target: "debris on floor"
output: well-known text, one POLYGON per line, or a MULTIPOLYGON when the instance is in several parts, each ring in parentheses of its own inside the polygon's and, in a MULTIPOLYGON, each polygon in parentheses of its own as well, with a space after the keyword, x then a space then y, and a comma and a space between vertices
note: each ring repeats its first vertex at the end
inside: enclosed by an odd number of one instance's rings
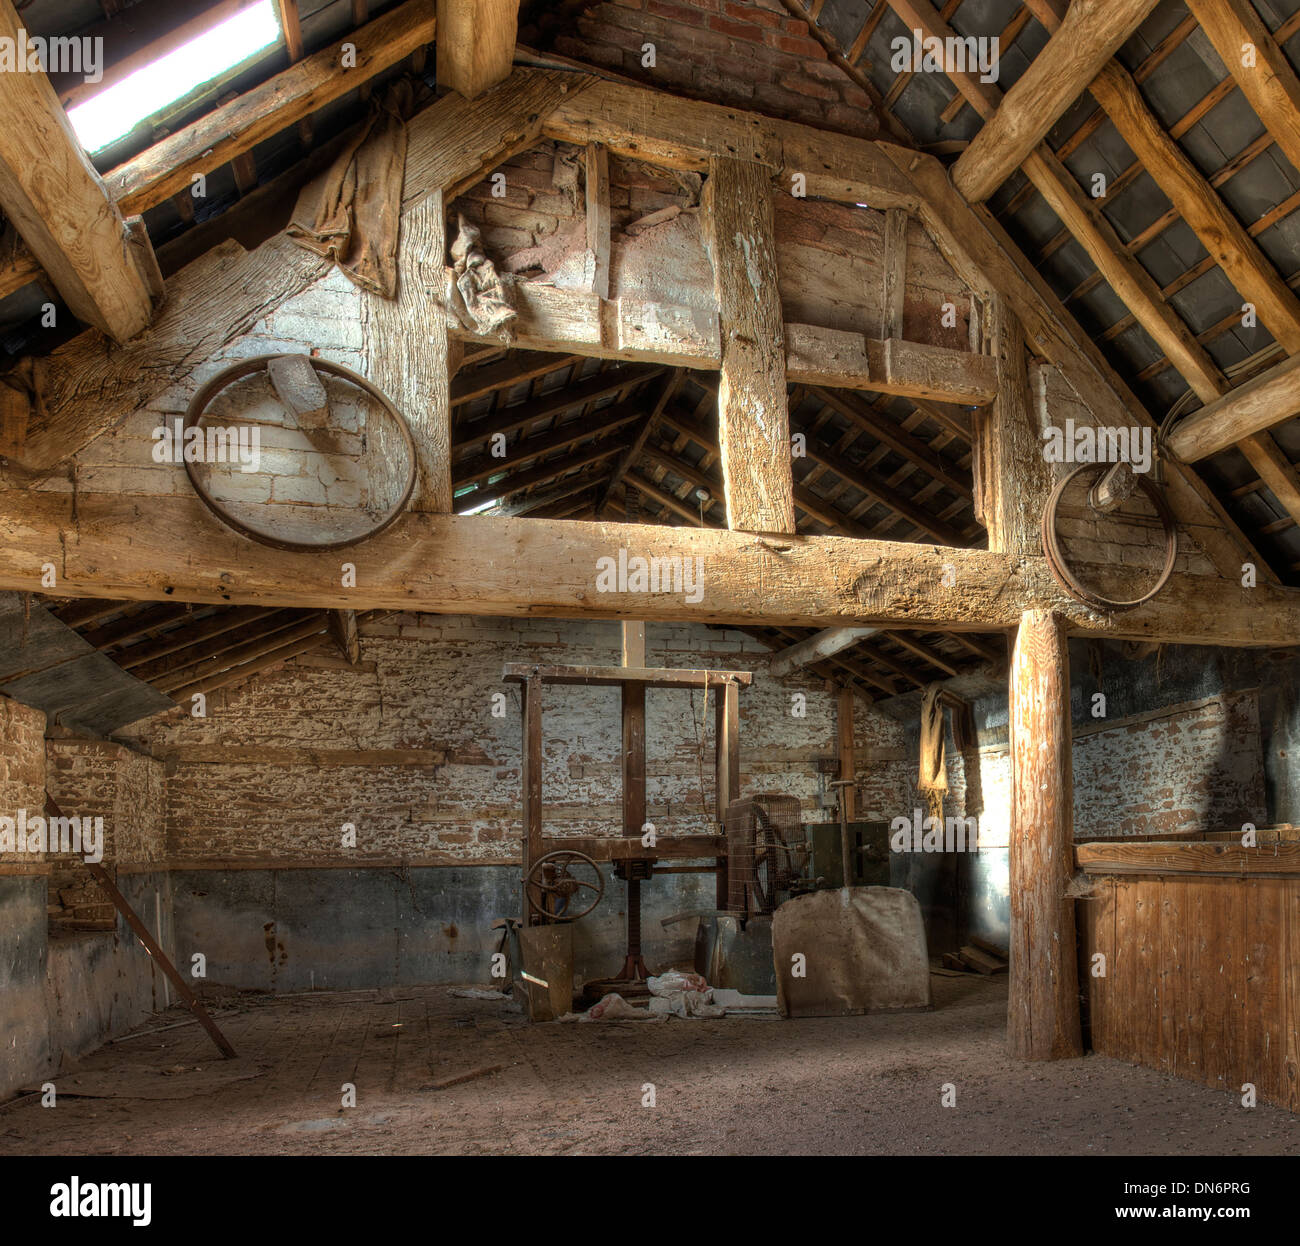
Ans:
POLYGON ((674 1016, 684 1019, 719 1018, 726 1016, 778 1016, 776 996, 745 995, 736 990, 711 988, 700 974, 687 971, 669 970, 645 981, 651 995, 645 1008, 634 1005, 616 992, 608 993, 585 1013, 568 1015, 564 1020, 596 1021, 601 1020, 659 1020, 674 1016))
POLYGON ((958 953, 943 953, 942 960, 945 968, 958 972, 976 972, 987 975, 1005 972, 1009 966, 1006 955, 993 944, 979 938, 972 936, 969 944, 962 946, 958 953))
POLYGON ((448 988, 448 994, 457 998, 500 1001, 513 998, 509 991, 503 991, 491 988, 466 987, 464 988, 448 988))

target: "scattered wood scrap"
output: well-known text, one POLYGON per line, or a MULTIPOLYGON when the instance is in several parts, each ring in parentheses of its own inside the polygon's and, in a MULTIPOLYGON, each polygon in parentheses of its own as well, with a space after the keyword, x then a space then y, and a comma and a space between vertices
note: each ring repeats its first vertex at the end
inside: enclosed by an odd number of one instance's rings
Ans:
POLYGON ((503 1070, 505 1066, 499 1065, 485 1066, 455 1076, 431 1083, 426 1089, 433 1091, 439 1091, 482 1077, 490 1075, 503 1070))
POLYGON ((943 974, 976 972, 986 975, 1006 972, 1008 965, 1007 956, 991 942, 972 936, 969 944, 963 946, 958 953, 942 953, 943 970, 935 970, 943 974))

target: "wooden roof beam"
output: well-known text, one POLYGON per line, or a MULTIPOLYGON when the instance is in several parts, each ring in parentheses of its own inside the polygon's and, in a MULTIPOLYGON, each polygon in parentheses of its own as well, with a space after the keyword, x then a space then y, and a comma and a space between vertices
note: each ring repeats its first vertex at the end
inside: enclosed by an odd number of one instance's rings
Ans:
POLYGON ((438 37, 436 51, 437 82, 471 100, 506 78, 511 71, 517 34, 519 0, 437 0, 438 37))
POLYGON ((542 420, 623 392, 660 374, 664 368, 651 364, 635 364, 601 371, 574 384, 553 390, 539 397, 511 406, 505 406, 477 420, 457 426, 453 433, 452 458, 462 458, 466 450, 482 445, 499 433, 508 436, 542 420))
POLYGON ((548 483, 574 471, 580 471, 622 452, 628 444, 626 438, 598 441, 564 458, 549 460, 528 471, 509 474, 502 480, 485 485, 471 493, 456 498, 458 513, 464 514, 467 509, 476 509, 486 501, 499 502, 536 485, 548 483))
POLYGON ((1291 164, 1300 169, 1300 79, 1249 0, 1188 0, 1188 6, 1243 94, 1291 164), (1248 54, 1247 47, 1253 49, 1253 57, 1248 54))
POLYGON ((645 416, 642 425, 633 442, 615 466, 594 507, 594 517, 599 519, 609 503, 612 494, 621 483, 625 474, 637 460, 665 407, 679 387, 684 376, 684 369, 678 368, 671 373, 660 388, 653 407, 645 416))
POLYGON ((1184 462, 1194 463, 1226 449, 1247 438, 1282 423, 1300 413, 1300 354, 1294 354, 1265 373, 1228 392, 1177 423, 1167 441, 1168 448, 1184 462))
MULTIPOLYGON (((1124 425, 1136 419, 1154 428, 1154 422, 1105 357, 986 208, 967 204, 938 162, 884 148, 922 193, 917 212, 947 258, 977 289, 992 286, 1012 303, 1032 347, 1056 365, 1073 389, 1091 405, 1100 422, 1124 425)), ((1154 327, 1163 331, 1193 372, 1212 373, 1213 365, 1182 322, 1170 321, 1171 309, 1158 312, 1159 301, 1151 299, 1154 282, 1116 260, 1106 237, 1115 231, 1094 221, 1080 189, 1045 143, 1026 160, 1025 172, 1040 191, 1069 211, 1093 246, 1094 260, 1139 294, 1145 289, 1144 309, 1151 308, 1154 327)), ((1170 493, 1175 512, 1182 521, 1197 524, 1205 538, 1207 553, 1223 576, 1236 579, 1243 560, 1253 561, 1276 583, 1272 570, 1205 483, 1192 471, 1170 473, 1170 493)), ((1002 96, 998 88, 973 74, 952 72, 948 76, 982 117, 992 117, 1002 96)), ((943 38, 956 36, 926 0, 887 0, 928 36, 943 38)))
POLYGON ((572 448, 584 441, 603 435, 632 422, 642 415, 642 407, 634 401, 629 400, 559 425, 548 432, 524 437, 513 443, 506 458, 485 454, 461 461, 453 474, 456 488, 488 479, 504 470, 516 468, 535 459, 572 448))
MULTIPOLYGON (((987 122, 951 169, 954 184, 970 203, 986 201, 1041 142, 1058 119, 1085 89, 1100 69, 1154 9, 1156 0, 1074 0, 1060 27, 1006 95, 996 114, 987 122)), ((903 0, 889 0, 896 9, 903 0)))
POLYGON ((880 632, 879 627, 839 627, 826 629, 779 652, 770 665, 769 673, 778 678, 791 673, 799 668, 831 657, 880 632))
MULTIPOLYGON (((121 344, 138 336, 152 321, 155 298, 149 261, 157 268, 142 227, 134 236, 85 152, 45 73, 9 72, 0 99, 0 206, 75 316, 121 344)), ((28 35, 10 0, 0 0, 0 37, 12 45, 21 45, 28 35)))
MULTIPOLYGON (((220 524, 196 497, 37 492, 0 489, 0 589, 40 592, 40 567, 51 549, 62 551, 62 594, 320 609, 397 609, 435 612, 723 622, 753 620, 812 627, 877 625, 911 630, 988 631, 1014 626, 1030 604, 1062 613, 1074 633, 1179 643, 1258 646, 1291 645, 1300 634, 1300 591, 1176 573, 1157 597, 1132 611, 1097 613, 1064 594, 1041 556, 1019 557, 972 549, 826 536, 757 537, 723 530, 684 532, 672 527, 490 518, 408 512, 365 544, 356 588, 339 582, 337 552, 285 552, 251 542, 220 524), (691 604, 669 594, 595 590, 598 561, 623 547, 648 557, 702 558, 707 569, 701 602, 691 604)), ((1076 569, 1085 582, 1105 583, 1108 570, 1084 565, 1076 569)))

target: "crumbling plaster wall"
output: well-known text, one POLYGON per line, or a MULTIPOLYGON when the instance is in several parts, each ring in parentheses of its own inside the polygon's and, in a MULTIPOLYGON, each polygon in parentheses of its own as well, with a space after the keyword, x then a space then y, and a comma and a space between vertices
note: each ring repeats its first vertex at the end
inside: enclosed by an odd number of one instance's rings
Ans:
MULTIPOLYGON (((91 881, 72 855, 5 853, 0 868, 0 1099, 27 1083, 53 1079, 57 1090, 60 1069, 113 1035, 125 1031, 171 998, 154 963, 119 917, 109 931, 52 934, 48 914, 52 886, 66 877, 79 887, 91 881)), ((170 878, 162 862, 163 834, 162 767, 158 762, 111 743, 67 739, 45 741, 45 715, 39 711, 0 696, 0 816, 44 816, 46 784, 68 816, 104 817, 105 862, 124 895, 169 951, 172 945, 170 878)))

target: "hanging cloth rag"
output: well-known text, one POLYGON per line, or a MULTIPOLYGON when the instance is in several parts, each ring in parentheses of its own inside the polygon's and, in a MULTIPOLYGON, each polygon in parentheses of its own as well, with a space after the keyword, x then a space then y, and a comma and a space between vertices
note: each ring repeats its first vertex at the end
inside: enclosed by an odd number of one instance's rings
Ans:
POLYGON ((406 119, 412 111, 414 96, 412 84, 407 78, 390 83, 382 99, 372 99, 369 115, 354 131, 331 166, 302 189, 286 232, 295 243, 333 262, 359 287, 386 298, 395 298, 397 287, 397 254, 407 142, 406 119))
POLYGON ((924 691, 921 708, 919 773, 917 787, 925 796, 928 816, 942 818, 944 796, 948 788, 945 757, 945 721, 940 699, 943 691, 941 683, 931 683, 924 691))
POLYGON ((444 269, 446 284, 445 295, 447 306, 463 327, 473 333, 491 335, 503 329, 517 314, 512 302, 509 287, 483 249, 480 229, 460 215, 458 219, 458 232, 450 247, 451 266, 444 269))

